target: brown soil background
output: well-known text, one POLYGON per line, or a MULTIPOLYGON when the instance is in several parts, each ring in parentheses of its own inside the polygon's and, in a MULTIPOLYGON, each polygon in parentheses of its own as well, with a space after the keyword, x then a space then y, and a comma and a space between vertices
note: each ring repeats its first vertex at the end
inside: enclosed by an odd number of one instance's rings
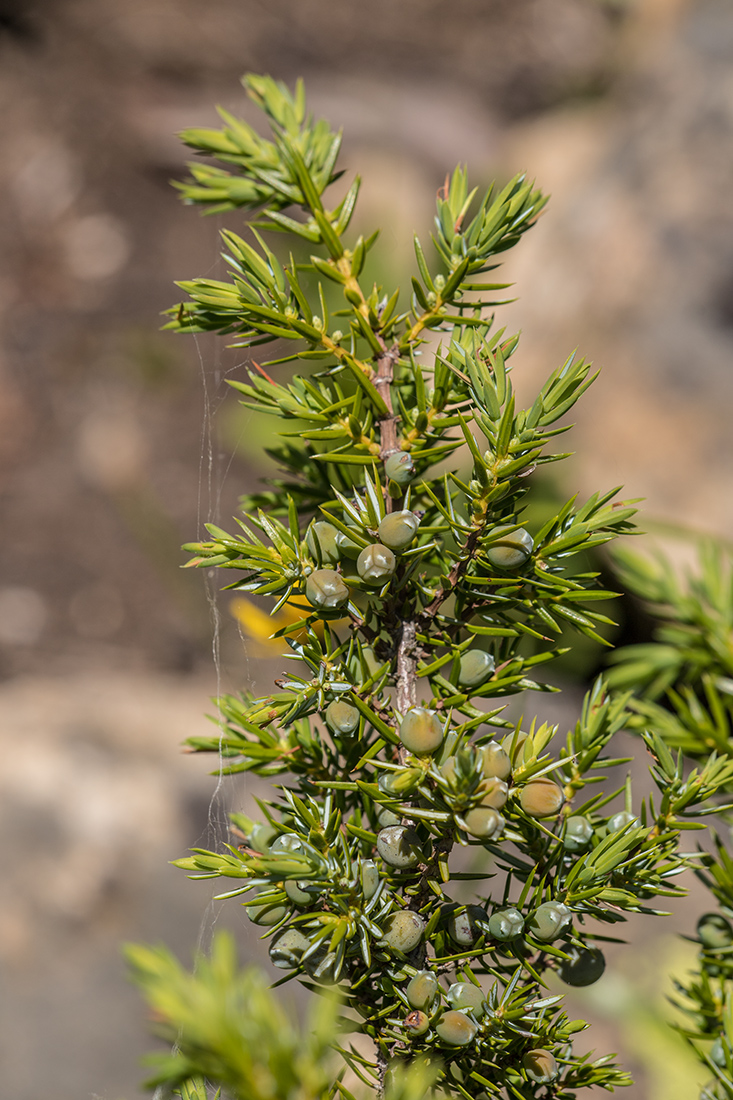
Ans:
MULTIPOLYGON (((257 477, 263 440, 238 409, 224 379, 243 376, 243 357, 210 339, 187 341, 159 334, 159 312, 177 299, 173 279, 219 272, 217 230, 239 219, 203 218, 181 207, 167 181, 184 173, 186 154, 173 135, 184 126, 215 123, 214 103, 248 113, 237 80, 246 69, 306 81, 312 108, 346 129, 344 165, 365 177, 361 219, 382 226, 386 270, 405 275, 413 228, 427 237, 435 189, 459 159, 480 182, 526 168, 554 196, 546 215, 506 265, 521 297, 501 320, 523 330, 519 388, 533 386, 576 345, 605 369, 580 410, 562 491, 586 493, 621 482, 651 516, 733 538, 731 416, 733 325, 733 8, 724 0, 463 0, 343 1, 289 0, 0 0, 0 516, 0 817, 5 844, 0 871, 0 1078, 13 1100, 139 1097, 137 1057, 149 1044, 139 1003, 126 982, 118 944, 127 939, 164 940, 185 956, 219 919, 203 884, 190 884, 166 862, 217 833, 225 807, 202 761, 178 754, 180 740, 203 729, 209 697, 221 687, 267 682, 273 669, 244 648, 225 601, 219 601, 218 664, 211 655, 216 584, 180 568, 180 543, 196 536, 203 520, 228 523, 239 493, 257 477)), ((618 984, 601 990, 594 1043, 603 1050, 625 1041, 618 1020, 629 1007, 618 984)), ((659 932, 634 924, 643 945, 621 973, 639 970, 659 932)), ((228 911, 247 955, 263 954, 238 912, 228 911)), ((642 1077, 633 1097, 657 1095, 632 1043, 626 1055, 642 1077)), ((695 919, 693 902, 677 907, 674 925, 689 932, 695 919)), ((578 697, 571 692, 559 720, 572 722, 578 697)), ((252 797, 243 784, 231 800, 252 797)))

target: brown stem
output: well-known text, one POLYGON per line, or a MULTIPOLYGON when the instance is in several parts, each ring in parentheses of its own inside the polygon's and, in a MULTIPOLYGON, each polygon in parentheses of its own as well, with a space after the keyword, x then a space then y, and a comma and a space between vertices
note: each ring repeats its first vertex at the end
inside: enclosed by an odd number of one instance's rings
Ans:
POLYGON ((383 1100, 385 1088, 385 1080, 388 1063, 386 1056, 380 1045, 377 1049, 377 1065, 378 1075, 377 1100, 383 1100))

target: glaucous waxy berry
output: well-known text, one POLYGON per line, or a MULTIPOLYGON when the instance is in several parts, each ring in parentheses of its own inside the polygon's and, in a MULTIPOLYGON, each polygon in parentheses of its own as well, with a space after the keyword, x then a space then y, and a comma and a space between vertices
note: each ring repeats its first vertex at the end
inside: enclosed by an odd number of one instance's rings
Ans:
POLYGON ((320 983, 330 985, 335 983, 340 976, 341 969, 338 964, 336 952, 327 952, 320 950, 307 958, 304 963, 304 967, 309 976, 320 983))
POLYGON ((271 853, 286 853, 291 854, 299 852, 303 849, 303 841, 296 833, 285 833, 279 835, 270 846, 271 853))
POLYGON ((399 732, 400 739, 405 747, 411 752, 417 755, 425 755, 434 753, 442 744, 444 734, 442 721, 436 712, 422 707, 412 707, 401 721, 399 732))
POLYGON ((505 824, 505 819, 499 812, 491 807, 479 806, 465 813, 463 817, 467 831, 470 835, 482 840, 492 840, 498 838, 503 831, 505 824))
POLYGON ((697 934, 704 947, 712 950, 729 947, 733 944, 733 929, 727 919, 718 913, 706 913, 701 916, 697 923, 697 934))
POLYGON ((377 816, 377 821, 381 829, 389 826, 400 825, 401 817, 385 807, 384 809, 380 810, 377 816))
POLYGON ((727 1064, 725 1047, 721 1036, 718 1036, 710 1049, 709 1056, 715 1065, 721 1068, 725 1068, 727 1064))
POLYGON ((364 897, 368 900, 375 894, 379 886, 380 879, 378 867, 374 861, 367 859, 362 862, 361 871, 361 881, 364 897))
POLYGON ((279 834, 277 829, 268 823, 256 823, 253 827, 248 838, 249 846, 262 854, 266 853, 269 849, 270 845, 279 834))
POLYGON ((314 608, 325 609, 340 609, 349 601, 349 590, 339 573, 334 570, 325 568, 316 570, 309 575, 306 581, 305 590, 306 599, 314 608))
POLYGON ((555 1080, 559 1073, 557 1061, 550 1051, 539 1049, 527 1052, 522 1059, 522 1064, 528 1078, 538 1084, 548 1084, 555 1080))
POLYGON ((504 739, 501 746, 509 756, 513 767, 520 765, 524 762, 524 749, 528 736, 527 732, 517 731, 504 739))
POLYGON ((480 748, 482 764, 482 773, 487 778, 494 777, 506 781, 511 773, 511 760, 505 749, 495 741, 491 741, 480 748))
POLYGON ((575 945, 563 945, 563 949, 568 956, 567 960, 562 960, 558 968, 558 974, 563 981, 572 986, 584 986, 591 985, 601 977, 605 969, 605 959, 601 951, 596 948, 581 948, 575 945))
POLYGON ((400 825, 394 825, 382 829, 377 836, 377 849, 384 862, 397 869, 405 869, 413 867, 420 861, 421 856, 419 836, 408 826, 400 825))
POLYGON ((374 543, 361 550, 357 559, 357 570, 360 577, 365 583, 376 586, 384 584, 394 573, 396 566, 396 559, 392 550, 380 543, 374 543))
POLYGON ((462 1012, 457 1010, 449 1010, 443 1014, 435 1028, 438 1037, 445 1043, 452 1046, 467 1046, 474 1038, 478 1029, 476 1024, 466 1015, 462 1012))
POLYGON ((431 971, 423 970, 415 974, 406 987, 405 994, 410 1005, 417 1009, 426 1009, 430 1007, 438 993, 438 982, 436 977, 431 971))
POLYGON ((612 816, 607 823, 607 828, 608 832, 615 832, 620 830, 629 825, 639 826, 639 819, 632 813, 628 811, 620 811, 612 816))
POLYGON ((529 560, 534 546, 533 539, 525 529, 519 528, 512 530, 505 526, 495 528, 491 534, 497 538, 486 552, 486 556, 493 565, 503 569, 515 569, 521 567, 529 560))
POLYGON ((333 732, 348 735, 352 734, 358 729, 360 717, 358 710, 343 700, 333 700, 326 709, 325 716, 326 723, 333 732))
POLYGON ((340 553, 337 541, 339 532, 334 526, 326 521, 316 521, 310 526, 306 535, 306 544, 312 556, 323 564, 335 564, 339 561, 340 553))
POLYGON ((306 908, 311 906, 315 903, 317 896, 316 892, 312 887, 308 880, 299 881, 288 879, 283 884, 283 888, 288 897, 297 905, 302 908, 306 908), (310 885, 311 889, 307 889, 310 885))
POLYGON ((387 917, 384 923, 382 942, 390 949, 406 955, 417 946, 422 938, 425 927, 425 921, 420 915, 410 910, 405 909, 396 912, 387 917))
POLYGON ((424 1034, 429 1029, 429 1018, 424 1011, 416 1010, 412 1010, 404 1020, 404 1027, 408 1035, 416 1037, 424 1034))
POLYGON ((485 682, 494 671, 495 667, 495 662, 493 657, 485 651, 478 649, 469 649, 462 654, 460 658, 458 681, 460 686, 468 688, 476 687, 485 682))
POLYGON ((453 1009, 470 1009, 477 1018, 484 1014, 484 1006, 485 996, 481 989, 467 982, 452 983, 447 992, 447 999, 453 1009))
POLYGON ((489 932, 492 938, 502 941, 507 941, 513 939, 524 931, 524 919, 521 912, 515 908, 511 907, 506 909, 495 911, 489 919, 489 932))
POLYGON ((564 933, 572 918, 572 914, 569 908, 561 902, 553 902, 549 901, 541 904, 528 921, 528 930, 534 938, 543 942, 551 942, 561 937, 564 933))
POLYGON ((585 850, 589 845, 594 833, 593 827, 586 817, 579 815, 574 815, 567 818, 563 840, 563 845, 566 850, 573 852, 585 850))
POLYGON ((346 557, 353 558, 357 558, 363 546, 349 538, 343 531, 338 531, 336 538, 336 547, 339 554, 346 557))
POLYGON ((499 810, 505 806, 508 798, 508 786, 504 781, 496 777, 491 777, 482 783, 480 789, 482 791, 481 800, 481 806, 488 807, 499 810))
POLYGON ((388 479, 395 482, 399 486, 403 487, 408 485, 412 481, 415 471, 414 463, 409 452, 398 452, 388 456, 384 464, 385 473, 388 479))
POLYGON ((543 818, 553 816, 559 813, 564 801, 564 794, 562 788, 548 777, 543 776, 531 780, 521 788, 519 798, 521 806, 530 817, 543 818))
POLYGON ((483 909, 475 905, 466 905, 462 912, 451 912, 447 924, 448 934, 453 941, 462 946, 469 946, 475 943, 483 933, 478 922, 486 922, 486 915, 483 909))
POLYGON ((267 927, 273 926, 278 923, 287 915, 288 909, 281 905, 276 903, 271 902, 263 904, 248 904, 245 906, 248 917, 256 924, 267 927))
POLYGON ((269 948, 270 958, 276 968, 291 969, 298 965, 303 954, 310 946, 310 942, 306 936, 296 928, 291 927, 283 930, 272 942, 269 948))
POLYGON ((381 521, 378 528, 378 535, 380 542, 394 552, 401 552, 409 547, 414 540, 419 526, 420 520, 416 514, 408 510, 402 510, 386 515, 381 521))

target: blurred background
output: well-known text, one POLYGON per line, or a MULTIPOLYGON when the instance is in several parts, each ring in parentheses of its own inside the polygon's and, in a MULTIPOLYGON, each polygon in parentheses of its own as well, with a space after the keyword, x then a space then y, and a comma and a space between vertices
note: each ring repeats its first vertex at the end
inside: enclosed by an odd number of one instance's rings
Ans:
MULTIPOLYGON (((298 0, 0 0, 0 516, 0 820, 5 841, 0 871, 0 1065, 5 1094, 18 1100, 140 1097, 138 1056, 148 1046, 143 1009, 126 981, 118 945, 128 939, 164 940, 185 957, 220 918, 206 883, 191 884, 167 862, 216 834, 226 809, 205 761, 179 753, 180 741, 203 730, 217 690, 266 684, 280 668, 243 639, 217 579, 181 569, 180 543, 198 536, 206 519, 228 526, 240 493, 262 474, 265 437, 225 384, 244 375, 245 357, 216 340, 162 335, 160 312, 179 299, 173 280, 222 273, 217 232, 240 218, 204 218, 180 205, 168 181, 185 173, 186 153, 174 134, 185 126, 216 125, 215 103, 254 119, 237 80, 246 69, 306 83, 311 108, 345 129, 344 167, 365 177, 358 226, 382 225, 382 276, 394 280, 410 272, 412 231, 428 236, 435 191, 459 159, 479 184, 526 169, 553 198, 546 214, 504 267, 521 300, 503 310, 502 323, 524 331, 516 369, 518 389, 527 393, 576 346, 604 370, 582 404, 558 490, 565 496, 623 484, 651 520, 733 538, 731 410, 733 391, 733 7, 728 0, 370 0, 298 0)), ((630 932, 641 944, 575 1006, 599 1020, 592 1040, 600 1050, 620 1048, 641 1082, 627 1097, 691 1097, 697 1075, 663 1027, 662 975, 686 965, 685 944, 640 923, 630 932)), ((593 655, 552 712, 571 724, 593 655)), ((249 957, 265 954, 233 902, 227 912, 249 957)), ((688 901, 665 927, 692 932, 696 907, 688 901)), ((245 809, 252 784, 231 796, 245 809)))

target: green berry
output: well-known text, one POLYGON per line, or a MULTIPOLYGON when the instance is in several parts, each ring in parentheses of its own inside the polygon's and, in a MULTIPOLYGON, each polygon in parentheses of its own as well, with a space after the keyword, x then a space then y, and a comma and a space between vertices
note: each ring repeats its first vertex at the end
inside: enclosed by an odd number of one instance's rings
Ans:
POLYGON ((264 855, 269 849, 271 844, 279 834, 277 829, 268 823, 256 823, 253 827, 248 838, 250 847, 264 855))
POLYGON ((425 921, 420 915, 410 910, 404 909, 391 914, 385 921, 382 941, 388 948, 401 954, 408 954, 420 943, 425 929, 425 921))
POLYGON ((361 544, 355 542, 351 539, 343 531, 338 531, 336 538, 336 545, 339 555, 351 558, 357 558, 362 548, 361 544))
POLYGON ((431 971, 423 970, 415 974, 406 987, 405 994, 410 1005, 417 1009, 426 1009, 430 1007, 438 992, 438 982, 436 977, 431 971))
POLYGON ((697 934, 704 947, 712 950, 729 947, 733 942, 733 929, 727 919, 718 913, 706 913, 701 916, 697 923, 697 934))
POLYGON ((608 832, 614 832, 619 831, 625 827, 633 824, 638 825, 639 823, 638 818, 632 813, 628 811, 620 811, 612 816, 607 823, 607 828, 608 832))
POLYGON ((400 725, 399 737, 405 747, 411 752, 417 755, 426 755, 434 753, 442 744, 444 735, 443 724, 436 712, 422 707, 414 707, 407 712, 400 725))
POLYGON ((380 523, 378 529, 378 535, 380 542, 394 552, 401 552, 409 547, 414 540, 420 523, 419 517, 409 510, 401 510, 385 516, 380 523))
POLYGON ((505 825, 505 820, 501 814, 493 808, 480 806, 469 811, 463 816, 467 831, 470 835, 482 840, 492 840, 500 837, 505 825))
POLYGON ((534 546, 533 539, 525 529, 521 528, 511 530, 506 526, 495 528, 492 533, 492 539, 496 539, 486 552, 486 556, 493 565, 503 569, 516 569, 526 564, 530 557, 534 546))
POLYGON ((404 1020, 404 1027, 410 1037, 417 1037, 422 1035, 429 1029, 429 1018, 423 1011, 417 1010, 412 1010, 404 1020))
POLYGON ((452 983, 447 992, 447 1000, 454 1009, 470 1009, 477 1018, 484 1014, 484 1006, 485 996, 481 989, 467 982, 452 983))
POLYGON ((298 965, 303 954, 310 946, 310 942, 305 935, 296 928, 291 927, 283 930, 272 942, 269 948, 270 959, 275 967, 283 969, 293 969, 298 965))
POLYGON ((483 909, 475 905, 466 905, 461 913, 452 912, 448 920, 447 928, 450 938, 456 943, 462 946, 471 946, 484 934, 478 922, 486 923, 486 915, 483 909))
POLYGON ((505 781, 509 778, 511 771, 511 760, 504 748, 495 741, 491 741, 481 747, 482 767, 483 775, 487 778, 495 777, 505 781))
POLYGON ((338 572, 331 569, 321 569, 315 571, 308 576, 305 587, 305 594, 308 601, 314 608, 323 609, 340 609, 349 601, 349 590, 338 572))
POLYGON ((287 915, 288 911, 283 905, 273 902, 256 904, 256 900, 252 903, 245 904, 246 911, 249 918, 256 924, 262 926, 269 927, 279 923, 287 915))
POLYGON ((594 832, 593 827, 586 817, 578 815, 567 817, 563 839, 564 849, 573 852, 585 850, 589 845, 594 832))
POLYGON ((505 806, 508 796, 508 786, 504 781, 495 777, 492 777, 482 783, 480 789, 482 793, 480 806, 485 807, 490 807, 497 810, 501 810, 505 806))
POLYGON ((458 682, 463 687, 471 688, 476 687, 483 683, 495 671, 495 661, 491 655, 480 649, 469 649, 461 655, 460 660, 458 682))
POLYGON ((419 838, 412 828, 402 825, 394 825, 382 829, 377 836, 377 849, 385 863, 398 869, 406 869, 416 866, 421 858, 420 843, 419 838))
POLYGON ((438 1036, 444 1043, 453 1046, 467 1046, 474 1038, 478 1029, 476 1024, 466 1015, 462 1012, 457 1010, 449 1010, 443 1014, 435 1029, 438 1036))
POLYGON ((710 1049, 709 1056, 715 1065, 724 1069, 727 1065, 726 1051, 723 1041, 722 1036, 718 1036, 710 1049))
POLYGON ((372 898, 378 889, 380 880, 379 871, 376 863, 370 859, 362 860, 360 873, 362 890, 365 898, 368 900, 372 898))
POLYGON ((385 828, 389 826, 399 825, 401 821, 400 816, 385 808, 378 813, 377 822, 381 828, 385 828))
POLYGON ((306 544, 312 556, 321 564, 336 564, 339 560, 340 554, 337 540, 339 532, 334 526, 326 521, 316 521, 310 526, 306 535, 306 544))
POLYGON ((303 841, 296 833, 285 833, 278 836, 270 846, 271 853, 286 853, 291 854, 299 852, 303 850, 303 841))
POLYGON ((362 580, 369 585, 382 585, 393 576, 396 566, 396 558, 391 549, 380 543, 374 543, 361 550, 357 560, 357 570, 362 580))
POLYGON ((528 1051, 523 1057, 522 1064, 528 1078, 538 1084, 549 1084, 557 1078, 559 1071, 557 1062, 551 1052, 541 1049, 528 1051))
POLYGON ((312 906, 317 899, 317 895, 312 886, 308 880, 299 881, 288 879, 283 883, 283 888, 288 897, 297 905, 302 908, 306 908, 312 906), (311 885, 311 890, 306 888, 311 885))
POLYGON ((564 792, 560 786, 547 777, 539 777, 528 782, 520 791, 520 803, 525 812, 531 817, 542 818, 553 816, 559 813, 564 801, 564 792))
POLYGON ((341 972, 336 953, 319 950, 307 958, 304 963, 304 967, 309 976, 320 983, 330 985, 338 981, 341 972))
POLYGON ((601 977, 605 969, 605 959, 601 951, 596 948, 581 948, 575 945, 567 945, 563 947, 569 959, 562 960, 558 968, 558 973, 561 979, 569 985, 577 987, 591 985, 601 977))
POLYGON ((384 464, 385 473, 388 479, 394 482, 401 487, 407 486, 412 480, 415 470, 414 464, 411 455, 407 452, 398 452, 388 456, 384 464))
POLYGON ((524 750, 525 744, 528 738, 528 734, 521 731, 517 731, 504 739, 501 746, 509 756, 513 767, 524 762, 524 750))
POLYGON ((564 933, 572 918, 572 913, 567 906, 559 902, 545 902, 540 905, 528 922, 528 929, 534 938, 543 942, 551 942, 561 937, 564 933))
POLYGON ((524 929, 524 918, 518 909, 511 907, 506 909, 495 911, 489 920, 489 932, 492 938, 502 941, 507 941, 513 939, 522 933, 524 929))
POLYGON ((333 732, 348 735, 352 734, 358 729, 360 717, 358 710, 343 700, 333 700, 326 709, 325 716, 326 723, 333 732))

